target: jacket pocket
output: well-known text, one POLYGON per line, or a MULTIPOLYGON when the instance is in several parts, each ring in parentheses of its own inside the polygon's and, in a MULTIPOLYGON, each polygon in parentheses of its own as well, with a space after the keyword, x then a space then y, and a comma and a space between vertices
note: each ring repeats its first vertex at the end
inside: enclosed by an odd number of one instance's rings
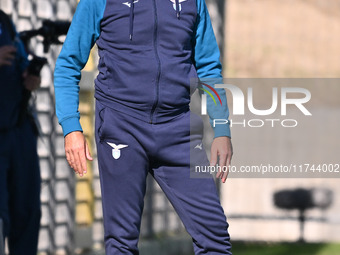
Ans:
POLYGON ((104 124, 105 120, 105 109, 106 109, 104 106, 103 108, 99 110, 98 117, 97 126, 96 130, 98 135, 99 141, 102 142, 104 138, 103 129, 104 124))

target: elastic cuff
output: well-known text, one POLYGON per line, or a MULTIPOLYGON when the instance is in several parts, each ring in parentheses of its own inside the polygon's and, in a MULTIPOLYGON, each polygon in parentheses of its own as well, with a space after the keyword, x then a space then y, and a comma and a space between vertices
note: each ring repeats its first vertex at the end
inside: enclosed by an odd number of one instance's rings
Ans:
POLYGON ((226 136, 231 138, 231 133, 229 124, 224 124, 222 125, 217 125, 213 128, 214 130, 214 138, 226 136))
POLYGON ((75 117, 74 117, 63 120, 60 124, 62 125, 63 133, 64 137, 68 134, 75 131, 79 131, 83 132, 82 128, 79 121, 79 118, 75 117))

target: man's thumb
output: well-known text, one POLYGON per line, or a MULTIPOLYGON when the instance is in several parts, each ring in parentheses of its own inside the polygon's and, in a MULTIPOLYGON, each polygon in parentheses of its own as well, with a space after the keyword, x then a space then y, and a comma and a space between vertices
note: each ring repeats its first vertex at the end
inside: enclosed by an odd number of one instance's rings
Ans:
POLYGON ((85 149, 86 157, 88 160, 93 160, 93 159, 90 152, 89 147, 86 141, 85 145, 85 149))
POLYGON ((215 166, 217 163, 217 153, 216 148, 215 150, 213 146, 211 149, 211 153, 210 166, 215 166))

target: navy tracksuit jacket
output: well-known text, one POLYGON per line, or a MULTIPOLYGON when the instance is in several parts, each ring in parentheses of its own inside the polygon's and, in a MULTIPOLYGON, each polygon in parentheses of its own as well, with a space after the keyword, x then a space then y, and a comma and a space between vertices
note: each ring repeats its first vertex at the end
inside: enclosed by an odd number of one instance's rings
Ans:
MULTIPOLYGON (((202 122, 189 111, 190 95, 196 89, 189 85, 192 78, 221 78, 220 55, 204 0, 81 0, 78 6, 62 50, 56 64, 54 79, 57 115, 65 136, 72 131, 81 131, 78 108, 79 100, 78 94, 81 71, 87 61, 91 49, 96 42, 100 58, 98 66, 98 75, 95 81, 96 113, 96 125, 95 129, 102 191, 106 250, 107 254, 138 254, 137 247, 147 174, 151 173, 160 185, 180 216, 187 230, 193 238, 195 254, 231 254, 229 241, 228 226, 212 178, 190 178, 190 160, 198 161, 202 164, 209 164, 205 151, 193 148, 202 141, 202 122), (195 127, 191 133, 190 126, 195 127)), ((208 113, 211 118, 228 118, 228 109, 224 89, 218 90, 223 104, 208 113)), ((216 136, 230 136, 229 125, 220 125, 214 128, 216 136)))

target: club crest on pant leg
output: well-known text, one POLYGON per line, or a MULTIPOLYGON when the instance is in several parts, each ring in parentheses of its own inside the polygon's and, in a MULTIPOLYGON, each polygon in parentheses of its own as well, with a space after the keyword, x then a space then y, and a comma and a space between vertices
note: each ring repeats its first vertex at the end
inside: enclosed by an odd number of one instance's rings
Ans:
POLYGON ((114 159, 119 159, 121 155, 121 151, 120 150, 124 148, 128 147, 128 145, 121 144, 117 145, 116 144, 107 142, 107 144, 111 146, 113 148, 112 151, 112 155, 114 159))

